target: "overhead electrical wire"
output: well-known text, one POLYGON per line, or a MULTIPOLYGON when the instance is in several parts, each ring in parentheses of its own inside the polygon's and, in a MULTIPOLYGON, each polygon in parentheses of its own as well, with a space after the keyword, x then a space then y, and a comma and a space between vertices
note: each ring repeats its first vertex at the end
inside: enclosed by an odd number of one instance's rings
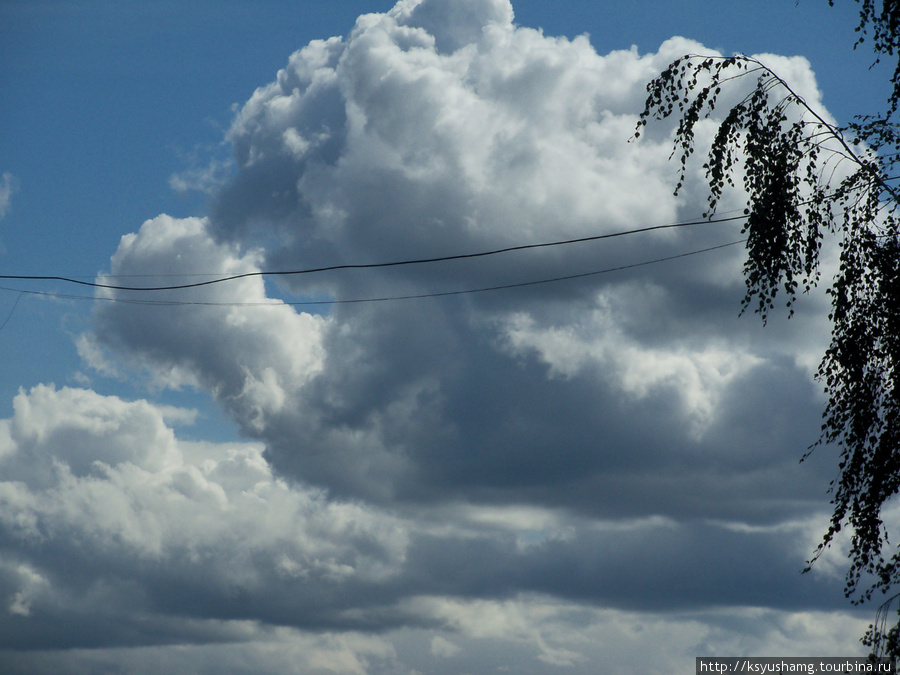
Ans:
MULTIPOLYGON (((26 294, 65 299, 90 300, 144 305, 167 306, 196 306, 255 307, 304 306, 369 303, 442 297, 471 294, 553 283, 631 269, 687 257, 717 250, 743 243, 747 240, 742 239, 723 244, 640 262, 570 275, 470 289, 368 298, 261 302, 214 301, 188 301, 88 296, 26 290, 0 287, 1 290, 26 294)), ((642 231, 672 226, 658 226, 654 228, 644 228, 642 231)), ((555 244, 537 244, 526 247, 546 246, 555 244)), ((143 288, 125 290, 153 290, 143 288)), ((252 273, 257 276, 267 273, 252 273)), ((219 281, 229 280, 232 278, 224 278, 219 281)), ((234 278, 251 275, 245 274, 234 278)), ((735 220, 731 218, 722 220, 735 220)))
POLYGON ((77 278, 54 275, 0 275, 0 280, 33 281, 55 281, 95 288, 125 291, 159 291, 182 290, 217 284, 249 277, 284 276, 295 276, 341 270, 381 268, 433 263, 492 256, 517 251, 575 244, 614 238, 658 230, 727 222, 746 219, 746 215, 724 218, 708 219, 652 226, 617 232, 558 241, 518 245, 479 252, 376 263, 342 264, 295 270, 257 271, 227 276, 193 283, 162 286, 128 286, 85 281, 77 278))
POLYGON ((0 324, 0 332, 4 329, 9 322, 13 315, 23 294, 28 291, 20 291, 8 314, 2 324, 0 324))

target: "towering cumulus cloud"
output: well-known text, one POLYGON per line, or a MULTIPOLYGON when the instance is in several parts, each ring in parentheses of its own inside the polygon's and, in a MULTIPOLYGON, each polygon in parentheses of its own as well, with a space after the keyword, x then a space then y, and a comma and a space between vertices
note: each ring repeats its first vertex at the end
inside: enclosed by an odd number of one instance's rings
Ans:
MULTIPOLYGON (((820 404, 809 373, 823 336, 813 296, 787 327, 740 318, 741 247, 739 225, 720 223, 652 231, 609 239, 428 263, 260 277, 257 273, 452 256, 606 234, 697 219, 704 209, 701 168, 690 174, 683 198, 673 198, 667 129, 629 143, 648 81, 678 55, 709 50, 677 37, 644 57, 635 50, 599 55, 586 36, 568 40, 516 25, 507 0, 402 0, 388 13, 362 15, 348 37, 311 42, 242 106, 229 131, 237 171, 216 193, 206 218, 156 217, 122 239, 105 280, 145 275, 245 275, 234 281, 178 291, 108 291, 80 345, 84 356, 100 370, 149 375, 155 387, 194 387, 209 393, 236 422, 248 442, 225 445, 183 441, 176 432, 188 412, 44 385, 18 395, 14 415, 0 426, 0 589, 8 610, 0 622, 5 645, 10 650, 5 658, 23 670, 130 662, 165 667, 177 658, 212 669, 248 662, 247 672, 360 673, 493 672, 501 665, 523 674, 568 665, 568 672, 672 671, 673 658, 687 669, 694 655, 740 649, 793 652, 801 634, 805 650, 854 650, 855 619, 832 613, 841 588, 824 563, 812 576, 797 575, 816 540, 830 468, 823 462, 798 467, 797 458, 816 434, 820 404)), ((768 58, 814 104, 820 96, 804 59, 768 58)))

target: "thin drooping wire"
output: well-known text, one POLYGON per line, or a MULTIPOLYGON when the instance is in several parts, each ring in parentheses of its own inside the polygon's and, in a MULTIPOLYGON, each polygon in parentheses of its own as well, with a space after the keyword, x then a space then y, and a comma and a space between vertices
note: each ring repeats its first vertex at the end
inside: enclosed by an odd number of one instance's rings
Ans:
POLYGON ((0 326, 0 332, 4 329, 12 317, 15 311, 17 306, 23 295, 26 291, 20 291, 17 296, 15 301, 6 318, 0 326))
POLYGON ((692 256, 744 243, 747 239, 743 239, 688 252, 645 261, 577 274, 561 276, 537 280, 461 290, 368 298, 261 302, 231 302, 156 300, 147 300, 131 298, 99 297, 23 290, 0 287, 1 290, 65 299, 92 300, 144 305, 171 306, 218 306, 233 307, 256 306, 304 306, 369 303, 441 297, 479 293, 546 284, 626 270, 692 256))
POLYGON ((745 215, 725 218, 701 220, 679 223, 651 226, 618 232, 559 241, 520 245, 473 253, 462 254, 377 263, 343 264, 296 270, 274 271, 256 271, 185 284, 148 287, 138 287, 107 284, 54 275, 42 276, 10 275, 0 275, 0 279, 24 281, 56 281, 96 288, 129 291, 152 291, 183 290, 251 277, 280 276, 292 276, 340 270, 380 268, 441 262, 490 256, 522 250, 560 246, 614 238, 657 230, 733 221, 745 219, 745 215))

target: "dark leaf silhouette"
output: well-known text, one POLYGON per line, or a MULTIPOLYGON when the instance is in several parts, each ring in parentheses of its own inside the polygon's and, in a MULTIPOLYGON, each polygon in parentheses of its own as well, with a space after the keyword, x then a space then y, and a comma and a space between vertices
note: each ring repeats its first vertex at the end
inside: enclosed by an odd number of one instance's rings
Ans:
MULTIPOLYGON (((740 184, 746 192, 746 246, 744 311, 750 306, 765 321, 778 302, 784 301, 790 316, 798 296, 820 281, 819 264, 824 238, 833 238, 840 251, 840 267, 830 284, 832 338, 817 372, 828 396, 820 438, 811 446, 832 445, 840 449, 839 473, 831 486, 833 512, 830 525, 808 565, 813 565, 842 529, 850 527, 850 562, 846 577, 845 594, 857 603, 894 591, 900 583, 900 549, 889 543, 883 512, 888 501, 900 491, 900 235, 896 176, 900 155, 900 130, 897 119, 900 96, 900 2, 885 0, 879 9, 873 0, 860 0, 859 47, 871 38, 876 60, 886 56, 899 58, 883 115, 860 117, 843 127, 831 124, 805 101, 785 80, 755 57, 687 55, 675 61, 647 86, 648 96, 635 133, 637 137, 650 121, 677 118, 672 157, 680 160, 675 194, 684 188, 698 124, 711 116, 725 90, 737 98, 718 126, 703 167, 708 184, 708 217, 712 216, 726 191, 740 184)), ((900 623, 889 628, 891 607, 900 607, 900 593, 884 604, 862 641, 878 656, 900 657, 900 623)))

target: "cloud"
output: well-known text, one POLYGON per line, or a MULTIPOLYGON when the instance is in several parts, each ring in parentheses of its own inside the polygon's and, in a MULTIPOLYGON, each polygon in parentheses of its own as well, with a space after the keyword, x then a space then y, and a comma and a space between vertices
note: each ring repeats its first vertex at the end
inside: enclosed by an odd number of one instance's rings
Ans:
POLYGON ((639 671, 655 675, 692 668, 696 654, 736 654, 787 653, 814 656, 826 653, 857 654, 855 637, 866 627, 862 620, 843 614, 787 614, 763 610, 746 611, 724 610, 702 614, 658 615, 599 610, 538 598, 509 602, 434 602, 430 610, 448 623, 446 628, 397 630, 379 635, 345 634, 310 634, 288 629, 260 630, 250 625, 241 626, 240 634, 257 639, 227 644, 194 645, 20 653, 6 659, 7 673, 41 675, 63 671, 77 675, 106 670, 145 674, 183 669, 200 674, 277 672, 304 675, 362 674, 371 675, 432 673, 447 675, 459 673, 514 672, 535 675, 559 669, 574 675, 591 675, 601 664, 605 672, 622 675, 639 671), (447 642, 461 650, 451 657, 435 656, 433 646, 447 642))
MULTIPOLYGON (((0 599, 3 646, 6 650, 131 648, 186 644, 261 642, 268 631, 284 627, 304 633, 451 629, 463 630, 440 609, 459 602, 512 607, 527 614, 544 602, 529 597, 553 597, 626 611, 700 611, 723 605, 772 607, 790 614, 829 607, 839 595, 839 581, 828 576, 797 583, 805 549, 796 542, 808 522, 742 531, 714 523, 684 523, 660 518, 641 521, 574 518, 566 512, 468 507, 403 515, 364 503, 331 499, 319 489, 289 484, 275 476, 258 443, 217 444, 180 441, 165 419, 191 420, 143 401, 130 402, 80 389, 59 389, 42 385, 16 397, 14 417, 0 422, 0 599)), ((579 651, 545 642, 537 625, 527 633, 546 661, 580 663, 579 651)), ((450 657, 449 635, 430 647, 450 657)))
POLYGON ((2 182, 0 182, 0 220, 2 220, 10 209, 12 194, 18 190, 18 180, 9 172, 2 173, 2 182))
MULTIPOLYGON (((3 220, 11 208, 12 196, 19 188, 19 182, 14 175, 8 172, 4 172, 0 178, 0 221, 3 220)), ((0 241, 0 254, 7 252, 4 246, 0 241)))
MULTIPOLYGON (((706 48, 675 37, 647 56, 632 50, 599 55, 586 37, 555 38, 515 24, 511 6, 502 0, 402 1, 387 13, 362 15, 350 35, 307 44, 240 109, 228 134, 237 166, 204 218, 157 216, 123 237, 101 282, 157 286, 235 276, 231 281, 172 291, 105 290, 95 304, 93 330, 80 338, 79 353, 102 374, 141 376, 154 391, 190 387, 209 393, 238 424, 246 443, 187 443, 172 428, 192 413, 80 390, 39 386, 16 397, 14 416, 0 423, 0 629, 11 662, 49 669, 68 659, 86 672, 138 656, 149 672, 169 664, 175 643, 210 670, 229 655, 248 673, 263 662, 307 672, 411 672, 424 664, 458 673, 511 649, 520 673, 556 666, 589 673, 599 658, 629 673, 625 647, 600 655, 596 637, 610 630, 626 645, 657 644, 641 631, 663 635, 661 646, 743 652, 784 645, 805 630, 809 650, 857 628, 855 617, 825 613, 841 604, 840 581, 830 574, 798 576, 815 543, 833 467, 817 456, 801 467, 797 459, 818 435, 821 395, 808 376, 824 331, 821 296, 811 296, 788 326, 774 318, 765 329, 737 312, 743 292, 739 246, 673 259, 740 238, 735 225, 707 224, 467 260, 262 278, 259 272, 424 258, 602 234, 696 219, 705 207, 701 168, 692 166, 683 200, 674 199, 666 127, 628 144, 649 80, 677 56, 706 48), (360 300, 474 289, 573 275, 577 279, 492 292, 374 302, 360 300), (24 655, 37 648, 75 651, 24 655)), ((807 62, 784 60, 809 101, 819 100, 807 62)))
MULTIPOLYGON (((344 495, 385 504, 442 500, 535 501, 594 513, 694 515, 708 513, 755 521, 791 517, 820 505, 818 475, 796 469, 797 455, 816 436, 819 402, 807 376, 809 343, 765 337, 734 317, 741 295, 740 250, 725 248, 691 264, 676 261, 518 291, 403 302, 337 305, 325 314, 309 314, 286 307, 177 308, 107 305, 99 307, 95 344, 110 346, 163 382, 201 386, 223 403, 247 433, 265 443, 276 471, 344 495), (759 427, 742 422, 754 417, 773 433, 765 476, 744 474, 749 457, 759 456, 759 427), (770 501, 793 484, 798 499, 770 501), (793 409, 790 421, 770 414, 781 407, 793 409), (663 465, 679 475, 659 483, 663 465), (721 500, 728 493, 748 493, 747 500, 721 500), (689 501, 680 486, 693 485, 689 501)), ((467 3, 448 21, 435 21, 430 3, 401 3, 388 13, 362 16, 348 38, 316 41, 292 55, 274 83, 259 88, 240 111, 228 135, 234 146, 238 173, 219 194, 209 220, 178 221, 162 216, 123 240, 113 260, 112 274, 258 271, 416 258, 611 232, 697 216, 703 205, 672 198, 668 137, 628 144, 647 81, 675 56, 704 47, 676 37, 651 56, 629 51, 600 56, 583 36, 570 41, 513 25, 507 3, 467 3)), ((704 226, 478 260, 329 274, 278 277, 292 298, 349 300, 481 287, 586 272, 668 256, 736 239, 737 231, 704 226)), ((270 292, 257 277, 184 295, 205 302, 266 302, 270 292)), ((801 314, 794 330, 820 326, 801 314)))
POLYGON ((407 536, 400 522, 360 505, 328 501, 320 490, 291 488, 273 476, 259 445, 179 442, 165 420, 168 413, 142 401, 128 402, 83 390, 39 386, 15 399, 15 415, 0 425, 3 477, 0 487, 0 538, 3 542, 5 617, 6 646, 27 647, 34 639, 49 647, 169 642, 180 629, 200 640, 214 639, 216 628, 190 627, 190 621, 226 621, 245 617, 276 623, 307 623, 302 614, 286 619, 301 606, 320 606, 327 614, 337 609, 328 589, 380 583, 393 575, 405 556, 407 536), (143 620, 159 624, 162 635, 135 630, 143 620), (73 620, 82 624, 81 632, 66 629, 73 620))
POLYGON ((171 175, 169 179, 169 186, 175 191, 181 193, 196 191, 214 195, 226 181, 226 177, 231 169, 231 161, 212 159, 205 167, 193 167, 171 175))
POLYGON ((437 635, 432 639, 431 646, 431 653, 437 657, 451 658, 457 655, 462 651, 460 647, 443 637, 437 635))
MULTIPOLYGON (((143 353, 147 365, 157 383, 170 386, 204 385, 217 389, 217 397, 241 407, 243 421, 253 428, 263 424, 264 409, 278 411, 288 389, 301 386, 322 367, 321 332, 327 320, 322 317, 295 313, 290 308, 267 297, 260 277, 248 276, 225 285, 215 285, 177 294, 178 302, 194 303, 166 309, 165 303, 174 297, 171 292, 159 293, 151 300, 163 306, 149 305, 152 311, 133 311, 136 305, 148 309, 148 305, 110 304, 98 311, 98 334, 106 336, 110 345, 126 344, 137 353, 143 353), (229 379, 230 384, 206 381, 206 373, 229 379)), ((209 278, 225 275, 248 275, 258 271, 259 252, 239 253, 236 246, 217 244, 208 237, 204 219, 176 219, 162 215, 144 224, 138 234, 126 235, 112 261, 112 274, 149 275, 158 282, 159 277, 196 279, 196 265, 201 263, 209 278)), ((88 336, 82 340, 82 353, 109 370, 99 343, 88 336)), ((148 300, 147 296, 133 293, 117 299, 148 300)))
MULTIPOLYGON (((781 354, 741 336, 733 307, 714 334, 702 320, 691 326, 681 307, 671 312, 671 294, 652 279, 609 284, 583 298, 521 299, 515 311, 460 302, 379 303, 336 310, 326 316, 301 312, 268 296, 259 276, 180 294, 181 301, 211 304, 170 307, 107 303, 98 307, 94 349, 111 348, 134 365, 145 367, 157 383, 205 387, 229 410, 247 434, 265 443, 270 461, 280 473, 333 490, 335 494, 386 504, 468 499, 504 502, 526 500, 598 514, 726 517, 756 522, 793 517, 821 505, 816 474, 796 465, 799 452, 815 434, 819 403, 806 374, 781 354), (654 333, 653 322, 668 322, 673 328, 663 341, 654 333), (649 323, 635 325, 637 305, 649 323), (758 448, 764 433, 773 443, 765 451, 758 448), (693 486, 688 500, 682 490, 687 483, 693 486), (726 493, 746 497, 722 501, 726 493)), ((244 254, 212 240, 207 221, 160 218, 145 223, 138 234, 125 237, 113 260, 113 275, 176 274, 199 268, 224 274, 257 272, 258 251, 244 254)))

